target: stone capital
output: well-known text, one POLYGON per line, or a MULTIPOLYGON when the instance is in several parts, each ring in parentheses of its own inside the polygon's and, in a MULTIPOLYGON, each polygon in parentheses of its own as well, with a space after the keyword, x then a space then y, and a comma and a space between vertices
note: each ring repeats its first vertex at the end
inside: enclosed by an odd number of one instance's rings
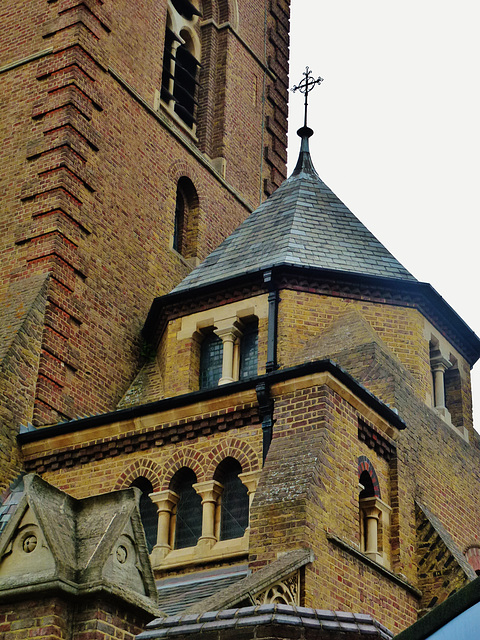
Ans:
POLYGON ((170 490, 163 490, 165 491, 151 493, 149 496, 152 501, 156 506, 159 512, 163 511, 167 511, 171 512, 176 504, 177 504, 180 496, 176 493, 170 490))
POLYGON ((223 486, 218 482, 214 480, 207 481, 193 484, 193 487, 197 493, 202 499, 202 504, 205 502, 216 502, 221 494, 223 490, 223 486))
POLYGON ((262 470, 258 468, 258 470, 242 473, 238 476, 241 481, 247 488, 248 494, 255 493, 257 488, 260 477, 262 470))

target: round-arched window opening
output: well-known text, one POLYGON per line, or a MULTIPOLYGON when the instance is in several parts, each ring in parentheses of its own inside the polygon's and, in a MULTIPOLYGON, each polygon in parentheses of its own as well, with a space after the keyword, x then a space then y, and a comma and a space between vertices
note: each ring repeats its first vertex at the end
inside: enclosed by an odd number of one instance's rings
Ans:
POLYGON ((220 483, 223 487, 221 498, 220 515, 220 540, 227 540, 237 538, 243 536, 248 525, 249 519, 249 500, 247 487, 240 481, 239 474, 243 471, 240 463, 232 457, 228 457, 220 463, 213 478, 220 483))
POLYGON ((176 509, 174 548, 178 549, 195 546, 197 543, 202 531, 202 510, 201 497, 195 490, 193 486, 197 481, 195 473, 190 468, 184 467, 175 473, 170 484, 170 489, 177 494, 179 498, 176 509))
POLYGON ((173 241, 173 248, 185 258, 192 258, 196 256, 197 252, 198 220, 199 209, 198 196, 194 186, 191 180, 184 175, 178 180, 176 193, 173 241))
POLYGON ((371 497, 375 496, 375 490, 373 482, 371 477, 368 471, 363 471, 360 476, 359 482, 363 487, 360 493, 360 499, 371 497))

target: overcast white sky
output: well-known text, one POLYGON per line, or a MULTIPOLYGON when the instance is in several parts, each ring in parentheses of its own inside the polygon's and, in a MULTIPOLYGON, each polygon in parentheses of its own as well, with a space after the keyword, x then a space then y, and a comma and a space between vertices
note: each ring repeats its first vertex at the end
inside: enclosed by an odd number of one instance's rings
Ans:
MULTIPOLYGON (((480 195, 478 187, 480 142, 480 94, 478 72, 480 57, 480 3, 476 0, 298 0, 292 0, 291 59, 291 85, 299 83, 306 65, 325 82, 311 94, 308 124, 316 131, 310 145, 315 166, 321 177, 352 211, 417 279, 430 283, 476 333, 480 336, 479 265, 480 243, 480 195)), ((295 164, 299 143, 295 131, 303 122, 303 95, 290 94, 289 174, 295 164)), ((473 369, 475 427, 480 432, 480 361, 473 369)))

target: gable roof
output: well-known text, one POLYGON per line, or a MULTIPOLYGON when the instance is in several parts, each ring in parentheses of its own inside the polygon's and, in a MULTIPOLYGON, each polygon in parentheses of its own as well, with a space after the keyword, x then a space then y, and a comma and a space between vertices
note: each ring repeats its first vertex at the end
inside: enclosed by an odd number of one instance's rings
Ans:
POLYGON ((306 126, 298 131, 302 138, 301 149, 297 165, 291 176, 261 205, 215 250, 182 281, 173 291, 178 292, 280 265, 285 265, 315 268, 416 282, 416 280, 355 216, 319 177, 313 166, 307 141, 314 132, 306 126))
POLYGON ((15 598, 18 592, 27 586, 31 592, 54 588, 78 595, 100 589, 151 613, 158 614, 156 589, 138 508, 139 489, 129 489, 77 500, 33 474, 24 476, 22 491, 14 512, 10 516, 0 536, 0 598, 15 598), (33 548, 26 549, 24 541, 32 537, 33 548))

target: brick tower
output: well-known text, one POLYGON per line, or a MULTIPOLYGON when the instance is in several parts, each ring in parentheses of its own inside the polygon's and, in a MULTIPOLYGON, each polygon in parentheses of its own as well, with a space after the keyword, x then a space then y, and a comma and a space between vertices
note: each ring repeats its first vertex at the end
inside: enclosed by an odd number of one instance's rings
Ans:
MULTIPOLYGON (((25 469, 80 501, 136 487, 142 492, 140 511, 163 616, 147 628, 140 640, 158 640, 171 635, 196 640, 210 632, 214 638, 297 638, 358 640, 363 634, 387 640, 474 579, 480 552, 480 441, 472 423, 470 369, 480 356, 480 340, 429 284, 419 282, 368 230, 317 175, 308 149, 312 129, 302 126, 300 158, 291 176, 171 292, 154 300, 143 330, 153 350, 117 410, 23 433, 19 437, 25 469)), ((23 489, 15 487, 0 512, 0 524, 19 501, 23 489)), ((0 597, 11 546, 0 539, 6 551, 0 558, 0 597)), ((10 526, 12 540, 22 540, 23 528, 10 526)))
POLYGON ((253 3, 242 0, 171 0, 133 2, 105 0, 42 0, 36 3, 7 0, 2 6, 2 32, 0 36, 0 90, 3 100, 0 191, 2 203, 0 214, 0 416, 2 423, 2 484, 12 478, 19 468, 14 440, 20 424, 43 425, 113 409, 129 385, 141 359, 140 331, 153 298, 169 291, 283 181, 285 176, 289 0, 253 3))

